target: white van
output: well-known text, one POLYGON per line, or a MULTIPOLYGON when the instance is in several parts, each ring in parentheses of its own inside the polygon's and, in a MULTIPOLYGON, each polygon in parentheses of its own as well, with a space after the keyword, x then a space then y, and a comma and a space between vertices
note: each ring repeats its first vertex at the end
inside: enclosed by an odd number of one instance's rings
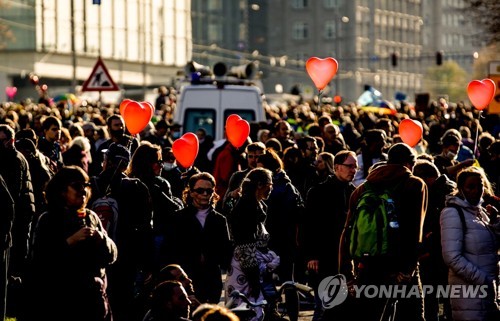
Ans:
POLYGON ((222 84, 192 84, 181 87, 173 117, 174 122, 181 125, 181 135, 188 132, 195 133, 197 129, 202 128, 206 130, 207 134, 212 136, 216 140, 224 139, 224 128, 227 117, 232 114, 236 114, 250 123, 264 121, 266 117, 263 105, 263 100, 261 90, 256 86, 228 84, 222 84))

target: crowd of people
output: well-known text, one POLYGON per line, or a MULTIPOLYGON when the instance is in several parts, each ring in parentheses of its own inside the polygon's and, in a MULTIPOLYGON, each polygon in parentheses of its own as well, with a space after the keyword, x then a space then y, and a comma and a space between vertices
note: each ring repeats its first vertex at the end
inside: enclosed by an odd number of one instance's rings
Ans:
POLYGON ((353 104, 338 106, 312 101, 264 103, 268 121, 250 124, 251 131, 246 143, 238 149, 225 140, 215 142, 202 127, 196 133, 201 146, 194 164, 186 169, 176 162, 171 146, 183 129, 172 121, 176 97, 165 89, 157 103, 153 119, 139 135, 129 135, 118 105, 80 104, 69 109, 65 101, 52 105, 4 102, 0 109, 0 207, 3 259, 1 268, 2 314, 22 320, 235 320, 231 312, 217 305, 233 291, 238 290, 254 301, 268 299, 270 308, 257 310, 257 316, 276 317, 275 286, 290 280, 309 283, 315 290, 315 306, 312 321, 353 319, 378 320, 386 305, 385 299, 354 295, 362 285, 416 285, 422 293, 422 285, 486 285, 487 296, 466 300, 461 293, 450 299, 433 296, 405 298, 398 301, 398 317, 402 320, 499 320, 499 266, 500 222, 498 218, 500 182, 500 116, 481 112, 466 104, 441 101, 417 108, 402 103, 396 113, 373 113, 353 104), (399 216, 390 255, 361 257, 351 252, 354 214, 366 190, 393 189, 399 216), (326 277, 343 274, 350 294, 344 304, 326 308, 319 286, 326 277), (406 145, 397 131, 402 119, 419 120, 423 128, 422 140, 415 146, 406 145))

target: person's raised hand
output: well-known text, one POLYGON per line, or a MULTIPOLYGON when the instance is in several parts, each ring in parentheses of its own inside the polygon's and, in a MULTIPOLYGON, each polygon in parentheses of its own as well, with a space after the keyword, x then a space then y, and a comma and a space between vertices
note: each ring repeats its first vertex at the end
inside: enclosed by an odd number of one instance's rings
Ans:
POLYGON ((307 269, 312 271, 316 273, 318 273, 319 261, 317 260, 309 260, 307 264, 307 269))
POLYGON ((72 235, 66 239, 66 240, 69 245, 73 245, 79 242, 87 239, 91 237, 95 234, 96 230, 90 227, 85 226, 80 229, 72 235))

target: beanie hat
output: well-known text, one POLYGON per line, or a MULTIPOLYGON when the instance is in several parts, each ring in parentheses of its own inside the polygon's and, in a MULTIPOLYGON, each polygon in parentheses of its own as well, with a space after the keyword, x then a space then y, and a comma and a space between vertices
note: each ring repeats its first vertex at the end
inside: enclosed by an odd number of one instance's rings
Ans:
POLYGON ((403 165, 409 163, 414 163, 416 159, 415 153, 411 147, 404 143, 398 143, 391 146, 388 151, 388 157, 387 164, 398 164, 403 165))
POLYGON ((110 159, 115 163, 115 162, 124 161, 128 163, 130 160, 130 152, 127 148, 122 145, 116 143, 112 143, 107 149, 102 150, 103 153, 110 159))

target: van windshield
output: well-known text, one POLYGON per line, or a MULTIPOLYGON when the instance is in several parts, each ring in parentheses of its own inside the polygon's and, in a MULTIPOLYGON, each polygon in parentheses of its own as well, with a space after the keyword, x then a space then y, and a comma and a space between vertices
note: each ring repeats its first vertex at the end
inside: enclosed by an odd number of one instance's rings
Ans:
POLYGON ((214 109, 201 109, 191 108, 186 110, 183 127, 183 132, 190 132, 194 133, 200 128, 204 128, 207 134, 215 138, 216 125, 216 121, 215 117, 216 113, 214 109))
MULTIPOLYGON (((184 133, 189 132, 195 133, 199 128, 203 128, 206 130, 207 134, 213 137, 216 137, 216 121, 216 113, 215 109, 197 108, 188 108, 185 113, 184 123, 182 124, 184 133)), ((249 123, 255 121, 256 119, 255 111, 251 110, 233 109, 226 109, 224 112, 223 119, 226 120, 230 115, 235 114, 239 115, 243 119, 247 120, 249 123)))
POLYGON ((232 114, 236 114, 242 118, 243 119, 249 122, 249 123, 255 121, 256 117, 255 115, 255 111, 251 110, 233 109, 226 109, 224 112, 224 119, 226 119, 232 114))

